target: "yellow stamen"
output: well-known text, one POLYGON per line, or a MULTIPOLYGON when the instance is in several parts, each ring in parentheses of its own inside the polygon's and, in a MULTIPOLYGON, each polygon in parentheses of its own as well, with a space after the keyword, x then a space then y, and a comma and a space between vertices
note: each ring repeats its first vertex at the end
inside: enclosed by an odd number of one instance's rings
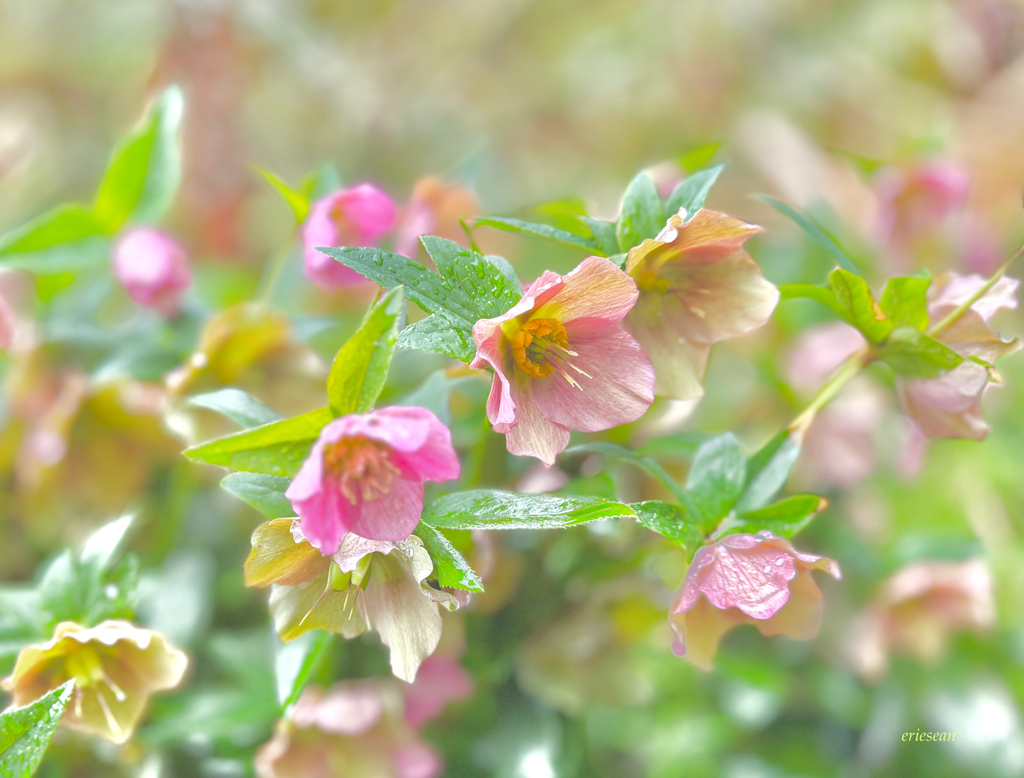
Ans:
POLYGON ((565 371, 565 366, 588 378, 593 377, 573 364, 569 358, 578 357, 578 352, 569 349, 568 337, 565 327, 555 319, 531 319, 524 323, 511 339, 512 353, 516 365, 521 371, 534 378, 542 379, 557 371, 572 386, 582 391, 583 387, 565 371))

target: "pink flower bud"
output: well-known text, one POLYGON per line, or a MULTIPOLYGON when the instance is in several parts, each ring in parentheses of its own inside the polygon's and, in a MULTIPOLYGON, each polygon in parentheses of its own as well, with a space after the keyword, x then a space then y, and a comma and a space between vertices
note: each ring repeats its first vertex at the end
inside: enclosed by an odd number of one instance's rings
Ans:
POLYGON ((168 317, 176 315, 180 310, 180 298, 192 281, 185 252, 177 242, 162 232, 149 227, 137 227, 124 232, 119 239, 114 251, 113 264, 115 274, 133 300, 142 306, 153 309, 168 317))

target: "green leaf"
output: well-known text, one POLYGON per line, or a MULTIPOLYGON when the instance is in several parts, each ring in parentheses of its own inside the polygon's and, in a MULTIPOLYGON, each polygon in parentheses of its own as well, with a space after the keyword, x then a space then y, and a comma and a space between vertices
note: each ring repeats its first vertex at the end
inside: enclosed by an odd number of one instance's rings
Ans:
POLYGON ((706 542, 699 528, 694 522, 694 517, 688 517, 684 508, 668 503, 657 501, 646 501, 629 505, 635 512, 638 521, 646 527, 685 547, 690 554, 706 542))
POLYGON ((928 328, 929 318, 927 310, 927 292, 932 279, 909 276, 892 278, 887 284, 879 304, 881 309, 892 321, 895 327, 910 326, 922 332, 928 328))
POLYGON ((247 429, 279 421, 282 417, 243 391, 235 388, 226 388, 189 397, 187 401, 190 405, 214 411, 227 417, 243 428, 247 429))
POLYGON ((283 711, 286 715, 297 700, 319 666, 327 656, 334 641, 333 633, 320 629, 307 632, 295 639, 280 646, 275 661, 275 672, 277 696, 283 711))
POLYGON ((446 537, 436 529, 421 522, 413 533, 421 539, 434 564, 434 571, 441 586, 454 588, 474 592, 483 592, 483 585, 478 576, 446 537))
POLYGON ((616 223, 581 215, 578 219, 590 229, 593 238, 597 245, 597 249, 594 254, 600 256, 609 257, 620 252, 618 241, 616 223))
POLYGON ((74 681, 70 680, 29 705, 5 712, 0 717, 0 775, 4 778, 28 778, 35 773, 46 751, 73 692, 74 681))
POLYGON ((640 469, 666 486, 681 503, 694 511, 695 506, 690 497, 685 491, 657 461, 646 456, 640 456, 628 449, 615 443, 605 442, 594 442, 571 447, 565 450, 564 454, 597 453, 617 459, 640 469))
POLYGON ((159 221, 171 203, 181 177, 180 129, 184 106, 184 101, 181 89, 175 85, 166 89, 153 105, 139 128, 128 134, 115 149, 96 194, 94 212, 110 233, 114 233, 129 221, 151 223, 159 221))
POLYGON ((688 151, 676 157, 677 163, 686 171, 691 174, 706 166, 715 155, 723 143, 720 141, 703 145, 688 151))
POLYGON ((777 536, 788 539, 808 525, 815 515, 827 506, 827 501, 815 495, 796 495, 766 508, 741 514, 725 528, 724 535, 741 533, 752 534, 762 530, 768 530, 777 536))
POLYGON ((887 318, 882 310, 875 301, 865 280, 854 273, 838 268, 829 275, 829 284, 845 318, 865 336, 869 342, 876 344, 885 340, 893 330, 893 322, 887 318))
POLYGON ((456 327, 442 314, 435 314, 408 326, 398 334, 397 343, 402 348, 428 351, 447 355, 463 362, 469 362, 477 355, 475 342, 465 329, 456 327))
POLYGON ((580 497, 556 497, 548 495, 520 494, 500 491, 478 490, 443 496, 425 510, 421 520, 432 527, 444 529, 531 529, 564 528, 595 520, 616 517, 636 517, 628 506, 598 498, 580 497))
POLYGON ((857 264, 835 237, 811 217, 772 197, 762 195, 758 198, 795 222, 813 242, 828 253, 838 264, 842 268, 852 273, 857 273, 857 264))
POLYGON ((787 300, 805 298, 814 300, 828 306, 840 316, 846 319, 846 312, 837 299, 831 289, 804 283, 795 283, 791 284, 783 284, 778 287, 781 300, 787 300))
POLYGON ((674 215, 682 208, 686 208, 686 219, 692 217, 698 210, 702 209, 709 193, 725 166, 723 162, 712 167, 697 171, 690 175, 678 185, 666 201, 665 212, 668 216, 674 215))
POLYGON ((278 192, 292 210, 297 224, 303 222, 308 214, 310 207, 310 201, 307 196, 291 188, 280 178, 268 170, 254 165, 255 170, 278 192))
POLYGON ((296 513, 291 503, 284 494, 291 482, 288 478, 257 473, 245 472, 236 472, 225 477, 220 484, 225 490, 271 519, 296 517, 296 513))
POLYGON ((451 291, 450 298, 447 302, 448 310, 456 306, 464 319, 470 323, 470 328, 480 319, 500 316, 516 304, 523 296, 522 286, 511 267, 505 260, 499 258, 491 259, 449 240, 434 236, 423 236, 420 241, 437 266, 439 274, 451 291))
POLYGON ((739 512, 756 510, 762 507, 782 489, 800 453, 801 444, 792 437, 789 430, 783 430, 774 437, 748 461, 744 489, 734 508, 739 512))
POLYGON ((322 428, 334 418, 330 408, 325 407, 305 414, 225 436, 190 448, 182 453, 192 461, 232 468, 238 470, 274 475, 294 477, 307 457, 322 428))
POLYGON ((895 329, 878 352, 878 358, 887 363, 899 374, 917 378, 934 378, 962 363, 965 359, 949 347, 912 326, 905 326, 895 329))
POLYGON ((710 439, 699 447, 693 461, 688 477, 687 488, 703 517, 710 522, 721 518, 726 515, 740 497, 746 481, 746 460, 739 442, 731 432, 710 439))
POLYGON ((601 248, 595 239, 575 234, 565 230, 547 224, 527 221, 515 218, 496 216, 486 216, 473 219, 473 227, 487 226, 504 231, 526 235, 539 238, 580 249, 592 253, 598 252, 601 248))
POLYGON ((661 198, 653 181, 647 173, 641 172, 631 181, 624 195, 617 227, 617 238, 620 250, 626 252, 642 243, 644 239, 654 238, 666 224, 666 219, 661 198))
POLYGON ((128 514, 101 527, 89 536, 79 555, 82 564, 92 567, 101 572, 108 570, 119 552, 125 537, 134 519, 134 515, 128 514))
POLYGON ((331 368, 327 384, 327 392, 332 411, 338 416, 354 413, 362 413, 371 410, 384 385, 395 349, 398 333, 404 324, 405 300, 402 287, 397 287, 371 308, 357 331, 339 350, 331 368))
POLYGON ((83 268, 109 261, 110 243, 103 225, 90 210, 74 203, 59 206, 0 236, 0 267, 27 270, 42 274, 51 274, 77 271, 83 268))

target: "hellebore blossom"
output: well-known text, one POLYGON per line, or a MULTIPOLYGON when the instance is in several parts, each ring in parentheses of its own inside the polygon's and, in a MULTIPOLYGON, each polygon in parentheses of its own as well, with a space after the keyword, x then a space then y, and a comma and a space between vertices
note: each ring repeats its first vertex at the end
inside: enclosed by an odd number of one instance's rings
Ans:
POLYGON ((376 246, 379 240, 394 227, 397 216, 396 209, 387 194, 372 185, 364 183, 352 188, 336 191, 313 204, 303 228, 304 262, 306 275, 319 286, 330 289, 362 283, 366 280, 359 274, 319 251, 316 247, 354 246, 376 246))
POLYGON ((779 300, 779 290, 765 280, 757 263, 742 249, 744 241, 762 229, 721 213, 702 209, 689 218, 682 208, 655 239, 648 239, 628 252, 626 271, 639 288, 639 299, 627 317, 625 328, 636 337, 653 364, 657 375, 656 393, 673 400, 693 399, 704 394, 701 382, 712 343, 745 334, 766 322, 779 300))
POLYGON ((162 635, 121 620, 107 620, 92 628, 87 628, 72 622, 61 622, 56 626, 54 637, 45 644, 28 646, 21 651, 12 675, 2 681, 3 688, 13 694, 12 708, 27 705, 71 679, 75 681, 72 699, 65 710, 62 721, 69 728, 98 736, 118 744, 127 742, 143 715, 150 693, 176 687, 181 680, 188 664, 186 655, 169 644, 162 635))
POLYGON ((345 535, 334 555, 323 555, 304 538, 297 520, 279 519, 261 524, 252 535, 253 550, 245 565, 245 585, 260 588, 271 585, 270 608, 278 635, 287 642, 310 630, 321 628, 353 638, 369 629, 377 632, 390 649, 392 672, 411 684, 422 661, 434 651, 440 640, 442 625, 437 603, 454 610, 458 605, 455 598, 424 583, 433 566, 428 554, 416 536, 397 542, 370 541, 353 534, 345 535))
POLYGON ((606 259, 591 256, 565 277, 548 271, 533 283, 516 305, 500 317, 479 320, 472 329, 478 352, 470 367, 480 369, 490 366, 496 372, 487 404, 487 414, 496 431, 505 434, 509 453, 533 456, 550 465, 569 442, 571 428, 592 433, 637 420, 653 404, 654 370, 636 340, 619 326, 637 298, 636 284, 606 259))
POLYGON ((335 419, 324 427, 310 454, 285 493, 301 520, 302 533, 308 542, 328 555, 336 553, 343 538, 349 531, 369 540, 400 541, 408 537, 418 524, 422 509, 424 480, 443 481, 458 477, 460 468, 449 431, 430 411, 419 407, 389 407, 363 414, 352 414, 335 419))
POLYGON ((879 172, 875 182, 875 187, 879 200, 879 233, 896 247, 903 247, 912 240, 935 229, 946 219, 966 204, 969 187, 969 178, 965 172, 951 162, 932 160, 904 170, 884 168, 879 172))
POLYGON ((776 537, 767 529, 754 534, 739 534, 728 536, 697 551, 670 611, 669 620, 676 637, 672 650, 704 670, 710 669, 720 639, 728 631, 739 624, 753 624, 765 636, 782 635, 805 640, 816 635, 822 614, 822 596, 810 573, 813 569, 823 570, 838 580, 841 576, 838 564, 830 559, 797 552, 787 540, 776 537))
POLYGON ((113 253, 113 268, 116 276, 133 300, 141 306, 153 309, 167 317, 175 316, 180 310, 180 299, 190 285, 192 280, 185 252, 175 240, 158 230, 148 227, 138 227, 126 231, 119 237, 113 253))
POLYGON ((419 247, 418 239, 424 235, 435 235, 460 243, 467 238, 459 220, 473 216, 479 212, 477 198, 471 190, 461 185, 446 183, 439 178, 430 177, 418 180, 414 186, 411 199, 403 213, 393 239, 392 248, 396 253, 415 258, 419 247))
MULTIPOLYGON (((898 378, 897 393, 904 410, 925 436, 932 437, 969 437, 980 441, 987 436, 989 428, 981 413, 981 399, 990 382, 1000 380, 993 368, 987 368, 968 359, 973 356, 991 364, 999 357, 1017 350, 1021 345, 1019 340, 1005 341, 988 327, 987 321, 1000 307, 1015 308, 1018 280, 1003 277, 954 323, 937 333, 936 338, 965 358, 961 364, 935 379, 898 378)), ((932 322, 937 322, 971 298, 986 281, 978 275, 962 276, 955 274, 946 274, 936 279, 929 293, 928 312, 932 322)))
POLYGON ((439 756, 420 739, 414 729, 403 720, 401 693, 391 685, 378 679, 340 681, 325 692, 313 686, 306 687, 295 706, 289 720, 278 720, 273 738, 259 749, 255 759, 256 775, 260 778, 333 778, 340 775, 349 778, 433 778, 441 773, 443 765, 439 756))

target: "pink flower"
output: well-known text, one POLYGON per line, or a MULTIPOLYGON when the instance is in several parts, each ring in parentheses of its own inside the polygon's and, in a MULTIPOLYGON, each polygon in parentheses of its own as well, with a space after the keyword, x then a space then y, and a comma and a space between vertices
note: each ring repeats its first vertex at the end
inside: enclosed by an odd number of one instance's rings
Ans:
MULTIPOLYGON (((997 373, 966 358, 960 365, 935 379, 897 379, 897 392, 904 410, 925 436, 932 437, 968 437, 982 441, 990 429, 981 414, 981 399, 990 382, 999 378, 997 373)), ((986 323, 1000 307, 1015 308, 1018 280, 1003 277, 954 323, 937 334, 937 338, 965 358, 976 357, 989 363, 1020 348, 1020 341, 1003 341, 986 323)), ((932 322, 937 322, 971 297, 986 281, 978 275, 960 276, 956 274, 945 274, 937 279, 929 291, 928 311, 932 322)))
POLYGON ((466 671, 457 660, 438 654, 434 654, 423 661, 413 682, 405 690, 405 718, 410 725, 417 728, 439 715, 449 702, 467 698, 473 693, 473 682, 466 671))
POLYGON ((653 402, 654 370, 636 340, 619 325, 638 297, 635 283, 606 259, 591 256, 565 277, 548 271, 527 289, 522 299, 503 316, 478 321, 472 329, 478 352, 470 367, 480 369, 490 366, 496 372, 487 404, 487 414, 496 431, 506 435, 507 448, 512 454, 534 456, 550 465, 568 443, 571 429, 593 432, 631 422, 642 416, 653 402))
POLYGON ((936 229, 950 216, 966 204, 969 188, 969 179, 966 173, 953 163, 936 160, 921 163, 906 169, 885 168, 878 173, 875 186, 879 199, 879 233, 887 240, 900 248, 909 242, 936 229))
POLYGON ((703 395, 701 381, 712 343, 742 335, 765 323, 779 300, 778 290, 764 278, 757 263, 742 249, 744 241, 762 229, 716 211, 700 210, 688 219, 684 209, 672 217, 659 235, 630 250, 625 271, 636 281, 640 297, 627 318, 626 328, 638 339, 657 372, 657 394, 681 401, 703 395))
POLYGON ((709 669, 720 639, 728 630, 740 624, 754 624, 763 635, 783 635, 807 640, 817 634, 822 612, 822 596, 810 573, 812 569, 824 570, 838 580, 841 576, 838 564, 830 559, 797 552, 788 541, 775 537, 769 530, 762 530, 756 535, 744 534, 730 535, 697 551, 669 614, 670 624, 676 636, 672 650, 703 669, 709 669))
POLYGON ((8 348, 13 344, 15 336, 17 324, 15 316, 10 307, 1 294, 0 296, 0 350, 4 350, 8 348))
POLYGON ((192 280, 185 251, 171 237, 150 227, 137 227, 124 232, 119 238, 114 250, 113 265, 115 274, 133 300, 140 305, 153 309, 168 317, 176 315, 180 310, 180 299, 192 280))
POLYGON ((339 190, 317 201, 312 207, 303 229, 305 271, 311 280, 325 288, 342 287, 364 282, 363 277, 330 257, 318 251, 317 247, 355 246, 376 246, 381 237, 392 229, 396 220, 396 210, 390 198, 378 188, 364 183, 352 188, 339 190))
POLYGON ((419 248, 418 238, 424 235, 436 235, 460 243, 466 243, 466 235, 461 225, 460 219, 471 217, 479 212, 478 202, 473 192, 464 186, 446 183, 438 178, 430 177, 418 180, 413 188, 412 197, 402 216, 391 246, 395 252, 408 257, 415 257, 419 248))
POLYGON ((443 481, 458 477, 460 469, 448 429, 429 411, 423 408, 389 407, 363 414, 352 414, 336 419, 325 426, 307 459, 286 492, 301 522, 302 533, 311 544, 327 555, 337 552, 341 539, 349 532, 370 540, 399 541, 408 537, 418 524, 422 509, 424 480, 443 481))

